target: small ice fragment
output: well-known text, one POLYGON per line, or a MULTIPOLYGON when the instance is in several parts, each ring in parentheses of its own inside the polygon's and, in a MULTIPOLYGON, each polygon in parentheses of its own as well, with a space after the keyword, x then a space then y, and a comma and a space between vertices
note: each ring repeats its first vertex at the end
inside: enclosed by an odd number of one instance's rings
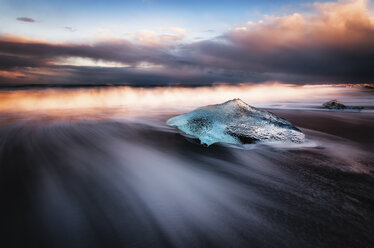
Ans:
POLYGON ((329 109, 341 110, 345 109, 350 110, 361 110, 364 108, 360 106, 347 106, 343 104, 336 99, 327 102, 323 104, 323 107, 329 109))

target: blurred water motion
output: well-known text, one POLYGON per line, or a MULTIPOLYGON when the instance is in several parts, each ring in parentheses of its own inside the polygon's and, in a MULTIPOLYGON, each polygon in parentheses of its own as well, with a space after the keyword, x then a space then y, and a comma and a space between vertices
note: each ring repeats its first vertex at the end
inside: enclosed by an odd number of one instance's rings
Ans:
POLYGON ((132 88, 2 91, 0 101, 0 164, 1 226, 3 230, 0 241, 2 247, 244 247, 369 247, 374 246, 374 156, 372 150, 374 143, 374 114, 370 111, 358 113, 322 111, 317 110, 323 99, 342 98, 351 103, 371 107, 372 92, 340 87, 320 86, 310 87, 270 85, 257 88, 275 91, 261 97, 252 92, 258 86, 218 86, 210 92, 208 88, 155 88, 144 89, 132 88), (165 121, 175 113, 191 109, 199 105, 221 102, 237 96, 251 104, 266 106, 281 104, 273 112, 293 122, 305 132, 308 142, 300 146, 289 147, 262 145, 239 147, 216 145, 206 148, 180 135, 176 130, 165 125, 165 121))
POLYGON ((120 111, 120 116, 159 114, 161 112, 167 113, 179 111, 184 111, 204 105, 221 103, 230 99, 239 98, 248 103, 260 107, 306 107, 320 107, 322 103, 338 97, 342 102, 355 105, 357 98, 362 104, 374 106, 370 89, 368 94, 361 88, 348 88, 340 86, 321 85, 303 86, 290 85, 273 83, 261 85, 220 85, 209 87, 198 87, 194 88, 182 87, 156 87, 152 88, 116 87, 83 88, 75 89, 30 89, 9 91, 5 90, 0 91, 0 112, 13 112, 28 111, 58 115, 80 113, 94 111, 94 115, 100 112, 111 112, 106 116, 113 116, 114 112, 120 111))

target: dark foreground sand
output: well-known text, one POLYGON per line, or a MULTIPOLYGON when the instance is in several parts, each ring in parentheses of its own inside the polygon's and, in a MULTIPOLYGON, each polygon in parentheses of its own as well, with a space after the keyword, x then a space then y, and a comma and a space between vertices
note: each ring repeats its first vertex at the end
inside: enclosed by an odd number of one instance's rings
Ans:
POLYGON ((344 113, 315 111, 271 110, 275 113, 293 122, 306 133, 308 141, 306 145, 291 147, 253 145, 241 149, 216 145, 207 148, 183 137, 175 130, 163 125, 168 116, 142 120, 142 124, 136 122, 95 120, 68 121, 32 118, 2 116, 3 123, 0 128, 0 223, 1 227, 0 246, 5 247, 352 247, 374 247, 374 241, 374 130, 374 115, 365 113, 344 113))
POLYGON ((374 149, 374 113, 368 113, 336 111, 324 111, 290 110, 269 110, 280 116, 287 119, 300 127, 318 131, 326 133, 350 140, 362 145, 370 150, 374 149))

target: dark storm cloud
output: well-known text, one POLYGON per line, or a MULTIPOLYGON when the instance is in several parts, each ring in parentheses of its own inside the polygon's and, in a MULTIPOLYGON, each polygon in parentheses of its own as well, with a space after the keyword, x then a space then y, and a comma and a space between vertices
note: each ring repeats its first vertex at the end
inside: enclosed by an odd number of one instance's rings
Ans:
POLYGON ((26 22, 30 22, 31 23, 35 22, 35 20, 31 18, 25 17, 17 17, 19 18, 15 18, 19 21, 26 22))
POLYGON ((47 66, 47 64, 46 60, 35 58, 23 57, 11 55, 1 55, 0 53, 0 70, 5 70, 17 68, 30 67, 42 67, 47 66))
MULTIPOLYGON (((70 83, 127 83, 131 84, 178 83, 249 82, 280 81, 296 83, 335 83, 374 82, 374 18, 368 14, 367 1, 358 0, 319 4, 314 5, 312 14, 294 14, 282 17, 268 17, 263 22, 249 23, 231 30, 214 39, 184 44, 173 42, 161 42, 148 37, 139 40, 145 43, 116 38, 89 44, 60 44, 13 38, 0 37, 0 70, 13 70, 41 82, 70 83), (76 58, 85 58, 93 61, 122 63, 123 67, 112 68, 64 63, 60 62, 76 58), (38 77, 37 68, 47 68, 54 73, 41 73, 38 77)), ((12 77, 10 73, 3 73, 6 77, 12 77)))
POLYGON ((93 45, 81 44, 58 44, 41 42, 25 41, 17 39, 4 39, 0 41, 0 53, 11 54, 13 55, 24 56, 28 58, 34 58, 40 60, 48 60, 67 57, 78 57, 89 58, 99 60, 113 61, 134 64, 143 61, 154 62, 156 63, 163 62, 164 56, 161 50, 153 47, 141 46, 135 45, 126 40, 120 40, 100 42, 93 45))

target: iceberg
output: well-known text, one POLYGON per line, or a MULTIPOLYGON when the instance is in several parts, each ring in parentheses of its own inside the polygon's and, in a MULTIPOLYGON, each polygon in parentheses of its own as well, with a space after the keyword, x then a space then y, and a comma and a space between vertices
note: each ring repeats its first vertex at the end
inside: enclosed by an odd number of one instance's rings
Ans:
POLYGON ((168 120, 167 123, 170 126, 175 127, 187 134, 199 139, 201 143, 208 146, 215 143, 220 142, 239 145, 267 141, 278 141, 300 143, 304 141, 305 135, 296 127, 288 121, 270 112, 261 110, 251 106, 239 99, 234 99, 221 104, 205 106, 184 114, 179 115, 168 120))
POLYGON ((343 104, 339 101, 336 99, 327 102, 323 104, 323 107, 327 109, 342 110, 346 110, 344 109, 351 110, 361 110, 364 108, 360 106, 347 106, 343 104))

